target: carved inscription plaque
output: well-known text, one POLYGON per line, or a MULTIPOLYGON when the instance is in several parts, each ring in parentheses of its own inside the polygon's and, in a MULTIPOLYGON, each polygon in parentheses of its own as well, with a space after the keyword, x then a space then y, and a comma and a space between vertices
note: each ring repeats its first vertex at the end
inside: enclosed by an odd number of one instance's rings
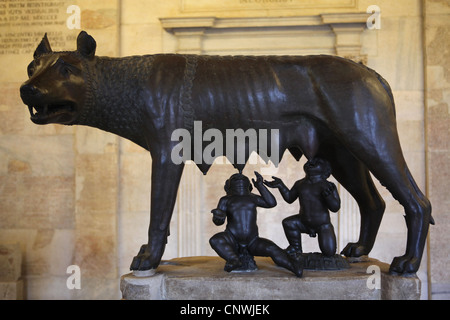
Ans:
POLYGON ((55 48, 65 48, 69 43, 73 43, 75 35, 71 33, 67 32, 66 21, 68 16, 67 11, 67 7, 74 1, 66 0, 37 1, 35 0, 0 0, 0 55, 16 55, 32 53, 45 32, 47 32, 55 48))

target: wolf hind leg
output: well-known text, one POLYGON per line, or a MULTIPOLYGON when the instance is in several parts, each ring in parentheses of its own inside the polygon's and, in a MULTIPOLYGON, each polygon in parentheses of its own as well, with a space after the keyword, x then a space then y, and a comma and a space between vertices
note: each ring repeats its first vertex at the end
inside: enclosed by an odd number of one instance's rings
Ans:
POLYGON ((354 157, 351 153, 344 149, 338 149, 329 160, 332 168, 332 174, 343 187, 350 193, 357 203, 359 208, 361 219, 359 241, 352 243, 348 243, 341 253, 348 257, 358 257, 369 254, 373 247, 385 209, 385 203, 375 186, 368 169, 362 162, 354 157))
POLYGON ((394 184, 387 187, 405 209, 405 219, 407 227, 407 242, 405 254, 394 258, 389 269, 390 273, 397 274, 412 274, 416 273, 420 266, 430 223, 434 225, 434 221, 431 215, 431 204, 418 188, 407 167, 402 175, 401 173, 403 183, 396 185, 394 184))
MULTIPOLYGON (((434 222, 431 216, 431 205, 429 201, 419 189, 408 168, 402 152, 399 140, 394 125, 392 125, 390 130, 380 130, 375 144, 367 145, 363 145, 361 141, 352 145, 352 151, 367 168, 405 209, 405 218, 408 229, 406 251, 404 255, 400 257, 395 257, 389 269, 393 273, 406 274, 415 273, 419 268, 428 232, 429 224, 434 222)), ((362 214, 361 219, 365 218, 362 214)))

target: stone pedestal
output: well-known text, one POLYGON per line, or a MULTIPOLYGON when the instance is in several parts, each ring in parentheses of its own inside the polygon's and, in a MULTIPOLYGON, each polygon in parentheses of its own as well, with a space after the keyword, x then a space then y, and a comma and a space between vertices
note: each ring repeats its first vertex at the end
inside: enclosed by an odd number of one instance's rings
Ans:
POLYGON ((137 277, 131 273, 121 277, 120 288, 122 292, 123 299, 130 300, 299 300, 303 299, 314 300, 412 300, 420 298, 420 280, 416 277, 401 277, 388 274, 389 265, 372 259, 362 262, 349 264, 351 268, 337 271, 319 271, 305 270, 302 278, 298 278, 290 272, 275 265, 270 258, 255 257, 258 270, 253 272, 231 273, 223 271, 224 261, 218 257, 185 257, 162 262, 153 276, 147 277, 137 277))
POLYGON ((0 244, 0 300, 19 300, 23 299, 23 282, 21 279, 21 253, 19 244, 0 244))

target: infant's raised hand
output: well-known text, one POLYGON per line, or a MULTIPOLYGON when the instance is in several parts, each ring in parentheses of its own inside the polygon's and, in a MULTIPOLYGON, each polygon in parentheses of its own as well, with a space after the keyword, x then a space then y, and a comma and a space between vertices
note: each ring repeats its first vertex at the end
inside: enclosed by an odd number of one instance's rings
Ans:
POLYGON ((256 188, 257 185, 262 185, 264 182, 263 178, 259 173, 255 171, 256 172, 254 172, 257 179, 256 182, 253 178, 252 181, 256 188))
POLYGON ((272 178, 275 180, 271 181, 264 181, 264 184, 268 186, 268 187, 275 188, 281 187, 283 183, 281 179, 274 176, 272 178))

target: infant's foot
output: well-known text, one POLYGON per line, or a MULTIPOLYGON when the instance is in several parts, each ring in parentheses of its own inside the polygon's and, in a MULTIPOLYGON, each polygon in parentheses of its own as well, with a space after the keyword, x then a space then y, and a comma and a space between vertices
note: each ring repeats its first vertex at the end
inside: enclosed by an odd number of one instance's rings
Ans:
POLYGON ((295 246, 289 245, 285 250, 286 253, 292 258, 297 259, 302 256, 302 249, 295 246))
POLYGON ((298 258, 292 259, 291 257, 291 262, 293 266, 293 268, 292 272, 298 277, 302 277, 303 274, 304 264, 303 258, 298 258))
POLYGON ((238 259, 234 259, 226 262, 224 269, 225 271, 230 272, 241 267, 242 265, 241 261, 238 259))

